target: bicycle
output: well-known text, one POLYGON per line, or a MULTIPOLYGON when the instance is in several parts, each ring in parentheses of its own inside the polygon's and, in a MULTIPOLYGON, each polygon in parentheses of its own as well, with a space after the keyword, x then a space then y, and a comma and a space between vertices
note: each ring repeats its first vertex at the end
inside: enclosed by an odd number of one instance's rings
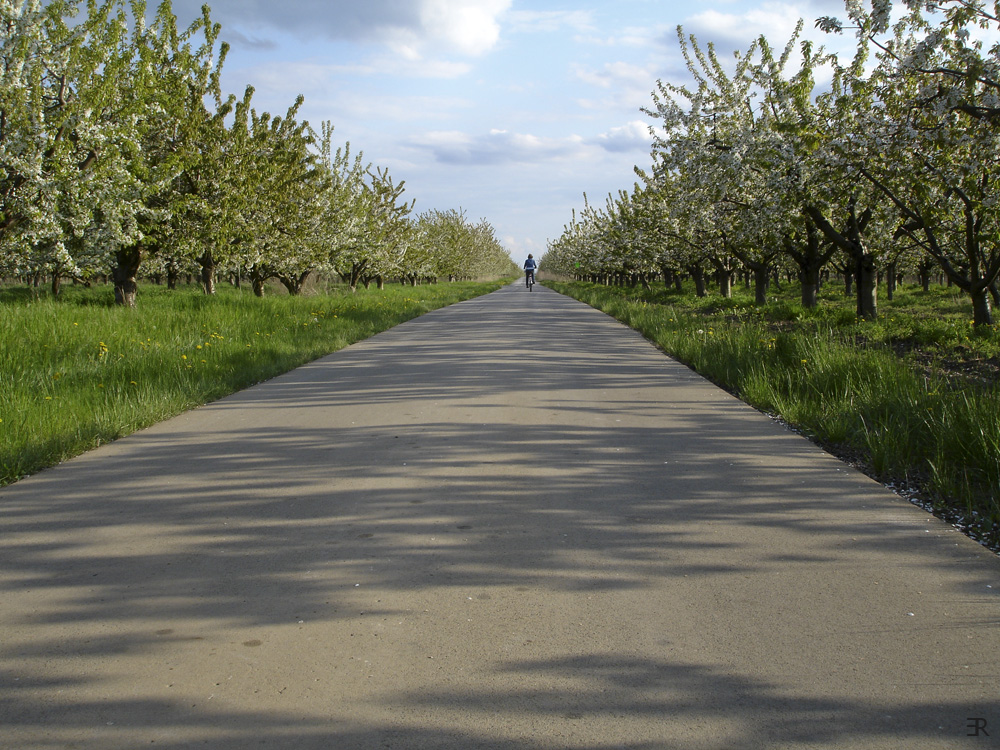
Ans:
POLYGON ((535 282, 534 271, 530 273, 526 274, 526 284, 529 291, 532 291, 533 286, 535 282))

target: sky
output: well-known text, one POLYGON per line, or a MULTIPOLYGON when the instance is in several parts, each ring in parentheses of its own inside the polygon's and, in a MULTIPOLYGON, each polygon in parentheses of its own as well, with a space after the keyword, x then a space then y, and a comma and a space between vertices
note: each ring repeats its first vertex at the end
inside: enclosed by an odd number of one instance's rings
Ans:
MULTIPOLYGON (((335 145, 349 142, 353 152, 363 151, 365 161, 388 169, 395 181, 405 181, 405 199, 415 201, 414 211, 462 209, 471 222, 486 218, 515 260, 544 254, 548 241, 557 239, 585 198, 602 206, 608 195, 631 189, 637 178, 633 166, 648 167, 652 120, 640 110, 650 105, 657 79, 679 82, 687 78, 676 35, 678 25, 704 43, 712 41, 721 55, 746 48, 763 33, 774 46, 784 46, 801 17, 808 37, 850 50, 850 39, 830 38, 813 28, 816 17, 827 15, 845 17, 842 0, 668 2, 660 0, 321 0, 213 0, 211 14, 231 48, 223 68, 223 89, 240 96, 252 84, 256 111, 283 115, 299 93, 306 99, 298 115, 319 130, 321 121, 333 122, 335 145)), ((173 8, 182 26, 199 16, 202 0, 174 0, 173 8)))

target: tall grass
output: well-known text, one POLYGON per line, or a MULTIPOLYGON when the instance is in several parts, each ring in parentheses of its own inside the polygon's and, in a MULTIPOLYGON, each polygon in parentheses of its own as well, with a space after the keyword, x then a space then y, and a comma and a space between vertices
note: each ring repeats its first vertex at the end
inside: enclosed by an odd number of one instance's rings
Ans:
POLYGON ((456 283, 306 297, 273 296, 261 299, 225 286, 211 298, 192 288, 172 292, 156 287, 142 288, 139 309, 116 308, 108 290, 66 289, 60 298, 35 298, 23 288, 0 289, 0 484, 6 484, 91 448, 276 375, 431 310, 496 289, 499 283, 456 283))
POLYGON ((805 310, 789 299, 777 299, 764 308, 753 308, 747 299, 697 299, 690 296, 571 283, 550 285, 618 318, 672 355, 761 410, 775 414, 841 456, 851 457, 879 480, 917 488, 938 513, 954 521, 961 518, 972 534, 996 549, 1000 544, 1000 384, 950 374, 943 363, 966 363, 1000 356, 1000 330, 970 331, 965 310, 952 307, 952 294, 912 292, 887 307, 881 321, 857 322, 849 305, 833 296, 822 310, 805 310))

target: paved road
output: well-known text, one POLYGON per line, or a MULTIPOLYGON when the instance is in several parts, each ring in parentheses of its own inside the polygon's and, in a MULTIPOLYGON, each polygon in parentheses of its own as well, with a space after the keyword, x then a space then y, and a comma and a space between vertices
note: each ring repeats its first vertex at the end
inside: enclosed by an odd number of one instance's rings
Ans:
POLYGON ((514 287, 425 316, 284 376, 174 419, 0 491, 0 743, 4 748, 109 750, 140 748, 441 748, 468 749, 980 748, 1000 745, 1000 559, 677 364, 608 317, 548 290, 514 287))

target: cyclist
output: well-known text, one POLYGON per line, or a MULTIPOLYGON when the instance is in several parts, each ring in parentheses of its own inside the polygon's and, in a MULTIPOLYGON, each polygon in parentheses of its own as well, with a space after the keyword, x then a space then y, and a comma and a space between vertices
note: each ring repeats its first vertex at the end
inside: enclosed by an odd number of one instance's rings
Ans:
POLYGON ((526 276, 526 286, 529 288, 535 281, 535 271, 538 265, 536 261, 533 259, 533 255, 529 253, 523 266, 526 276))

